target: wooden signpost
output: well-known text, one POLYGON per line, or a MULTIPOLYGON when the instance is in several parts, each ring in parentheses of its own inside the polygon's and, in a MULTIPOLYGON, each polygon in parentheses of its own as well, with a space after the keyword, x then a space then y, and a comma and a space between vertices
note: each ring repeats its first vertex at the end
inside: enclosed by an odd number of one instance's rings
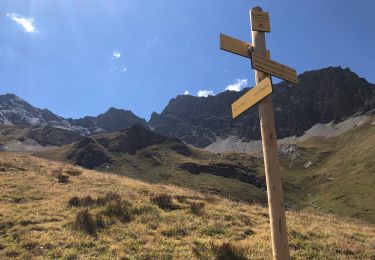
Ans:
POLYGON ((296 84, 298 84, 298 79, 295 70, 291 68, 274 61, 270 60, 270 55, 266 48, 265 36, 265 32, 270 32, 269 14, 265 12, 259 7, 254 7, 250 12, 253 44, 246 43, 228 36, 220 34, 220 45, 221 49, 246 57, 251 59, 252 67, 255 71, 255 77, 257 85, 246 93, 232 104, 232 113, 233 119, 257 103, 259 104, 259 113, 263 153, 266 179, 272 242, 272 247, 274 259, 290 259, 283 197, 282 185, 278 155, 278 151, 274 117, 271 93, 272 93, 272 83, 269 75, 278 77, 296 84), (244 49, 248 46, 247 53, 244 49))

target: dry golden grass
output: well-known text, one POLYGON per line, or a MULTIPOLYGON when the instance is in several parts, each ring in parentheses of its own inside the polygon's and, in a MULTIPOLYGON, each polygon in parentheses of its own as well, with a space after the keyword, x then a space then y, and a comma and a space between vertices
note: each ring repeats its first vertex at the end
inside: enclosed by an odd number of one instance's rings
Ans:
MULTIPOLYGON (((29 156, 10 153, 0 153, 0 259, 12 257, 40 259, 45 258, 85 259, 89 258, 112 259, 116 258, 135 259, 220 259, 220 255, 228 251, 238 257, 245 256, 250 259, 271 259, 272 255, 270 244, 268 216, 268 208, 255 204, 237 203, 220 197, 204 194, 174 186, 149 184, 129 178, 76 168, 70 165, 29 156), (77 212, 87 208, 94 217, 103 210, 103 206, 69 207, 67 202, 74 196, 81 198, 88 195, 95 199, 109 192, 118 193, 122 199, 131 203, 136 212, 129 223, 113 218, 107 226, 98 230, 96 235, 90 235, 73 227, 77 212), (171 210, 162 210, 151 199, 160 194, 170 194, 175 207, 171 210), (205 203, 199 214, 195 214, 191 209, 191 203, 205 203), (67 184, 59 182, 58 174, 69 175, 67 184)), ((358 221, 318 212, 312 209, 298 211, 287 211, 287 218, 292 258, 301 259, 311 258, 326 259, 346 258, 375 259, 375 227, 358 221)))

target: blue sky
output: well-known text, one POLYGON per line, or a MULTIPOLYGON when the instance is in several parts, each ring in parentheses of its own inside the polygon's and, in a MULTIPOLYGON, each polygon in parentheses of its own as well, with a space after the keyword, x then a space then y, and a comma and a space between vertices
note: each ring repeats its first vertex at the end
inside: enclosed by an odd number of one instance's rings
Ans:
POLYGON ((14 93, 35 106, 49 109, 60 116, 77 118, 87 115, 96 115, 106 111, 110 106, 131 110, 138 115, 148 119, 153 111, 161 112, 170 99, 187 91, 192 95, 216 94, 225 90, 228 86, 233 89, 254 85, 254 74, 247 59, 221 51, 219 47, 219 32, 250 42, 249 8, 258 5, 270 13, 271 33, 267 35, 267 46, 271 51, 272 59, 296 69, 298 73, 329 66, 349 67, 355 72, 369 81, 375 83, 374 63, 375 53, 375 22, 374 17, 375 1, 321 0, 309 1, 305 0, 265 1, 239 0, 233 1, 203 0, 120 0, 116 1, 106 0, 34 0, 0 0, 0 94, 14 93))

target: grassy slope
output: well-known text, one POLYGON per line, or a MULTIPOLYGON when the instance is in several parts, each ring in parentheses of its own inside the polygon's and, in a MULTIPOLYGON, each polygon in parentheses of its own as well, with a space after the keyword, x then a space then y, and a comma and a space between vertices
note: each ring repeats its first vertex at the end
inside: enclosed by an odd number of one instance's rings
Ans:
MULTIPOLYGON (((363 219, 375 224, 375 194, 373 190, 375 179, 375 125, 370 124, 375 120, 374 116, 369 122, 340 136, 331 138, 313 138, 300 144, 303 148, 303 156, 297 160, 282 159, 284 182, 283 182, 286 205, 292 208, 300 208, 308 206, 314 206, 320 209, 341 215, 363 219), (312 166, 306 169, 302 166, 308 161, 312 161, 312 166)), ((113 154, 113 165, 100 168, 99 170, 108 171, 154 183, 173 184, 198 190, 226 196, 230 198, 246 201, 266 201, 266 193, 254 186, 235 179, 222 177, 203 173, 195 175, 181 169, 178 164, 185 162, 192 162, 207 165, 211 162, 247 165, 255 171, 258 176, 264 176, 262 159, 254 160, 254 158, 245 154, 215 154, 191 147, 192 156, 184 156, 172 150, 173 142, 169 142, 160 145, 150 146, 138 151, 135 155, 123 154, 113 154)), ((43 156, 52 159, 64 160, 66 151, 72 146, 68 145, 43 154, 43 156)))
POLYGON ((168 144, 158 146, 151 146, 141 150, 134 156, 124 154, 117 158, 116 162, 110 170, 120 174, 145 180, 153 183, 172 184, 208 192, 215 194, 222 194, 232 198, 247 201, 266 201, 266 193, 252 185, 233 178, 227 178, 206 173, 202 173, 195 175, 188 172, 180 168, 178 164, 189 162, 208 165, 211 162, 219 163, 220 162, 233 164, 240 163, 238 164, 250 165, 253 170, 260 176, 262 176, 262 167, 259 161, 252 162, 249 156, 237 156, 228 155, 220 157, 215 154, 192 148, 193 152, 192 156, 185 156, 172 152, 168 144), (143 156, 146 152, 146 154, 152 153, 156 155, 155 157, 161 164, 157 167, 153 166, 153 162, 143 156), (138 165, 136 170, 132 166, 124 168, 123 159, 133 162, 134 165, 138 165))
MULTIPOLYGON (((240 155, 229 154, 225 155, 219 155, 208 152, 193 147, 189 147, 193 154, 186 156, 182 155, 172 150, 171 146, 175 145, 174 141, 156 145, 152 145, 137 151, 134 155, 127 153, 123 153, 111 154, 112 164, 98 168, 98 170, 109 172, 114 172, 118 174, 143 180, 153 183, 172 184, 212 193, 225 195, 231 198, 247 201, 251 201, 266 202, 266 193, 253 185, 246 183, 234 178, 227 178, 207 173, 192 174, 178 166, 182 163, 190 162, 207 165, 211 162, 218 163, 239 164, 244 165, 254 170, 258 176, 263 176, 263 172, 261 160, 252 157, 244 154, 240 155)), ((58 148, 54 148, 48 151, 35 153, 38 155, 48 159, 65 161, 66 153, 71 149, 72 145, 68 145, 58 148)))
MULTIPOLYGON (((222 163, 232 165, 241 165, 253 170, 257 176, 264 178, 263 160, 246 154, 233 153, 219 154, 209 152, 189 146, 192 153, 188 157, 175 152, 171 147, 176 144, 172 141, 157 145, 152 145, 137 151, 134 155, 126 153, 111 154, 113 164, 98 168, 98 170, 108 172, 114 172, 118 174, 154 183, 171 184, 219 195, 224 195, 228 198, 250 202, 256 201, 262 203, 267 201, 266 192, 250 184, 234 178, 228 178, 215 175, 208 173, 192 174, 185 170, 179 167, 180 164, 190 162, 205 165, 212 163, 222 163)), ((284 188, 286 191, 286 201, 288 206, 300 208, 307 205, 307 196, 292 182, 284 183, 284 188)), ((36 155, 45 158, 53 160, 65 161, 66 155, 73 145, 68 145, 58 148, 53 148, 49 151, 37 152, 36 155)))
MULTIPOLYGON (((268 217, 267 208, 256 204, 237 203, 217 196, 204 194, 174 186, 149 184, 125 177, 80 169, 82 174, 78 176, 71 176, 68 184, 59 184, 52 173, 74 168, 67 164, 49 161, 30 156, 7 153, 0 153, 0 259, 12 256, 42 258, 67 258, 74 259, 78 257, 109 259, 125 256, 136 259, 154 258, 158 259, 183 258, 212 258, 218 255, 217 247, 228 240, 236 250, 242 249, 248 258, 271 259, 268 217), (81 196, 89 195, 95 198, 110 191, 118 193, 136 207, 148 209, 135 216, 131 222, 124 224, 115 220, 113 224, 99 231, 97 237, 91 236, 72 228, 76 213, 82 209, 67 206, 67 201, 73 196, 81 196), (153 196, 164 193, 172 194, 174 202, 181 208, 173 211, 164 211, 149 201, 153 196), (188 201, 196 201, 205 203, 203 215, 199 216, 191 213, 188 201), (187 202, 176 202, 177 195, 187 197, 187 202)), ((375 227, 354 220, 341 218, 309 209, 300 211, 288 211, 287 216, 291 253, 294 258, 354 258, 369 259, 375 257, 375 227)), ((88 209, 93 214, 101 209, 93 206, 88 209)))
POLYGON ((301 144, 304 149, 303 159, 294 163, 294 165, 290 165, 290 161, 283 161, 285 178, 289 181, 304 189, 304 191, 311 194, 310 203, 325 210, 341 215, 360 218, 375 223, 375 195, 374 191, 375 183, 375 125, 371 125, 372 119, 370 121, 362 125, 339 136, 331 138, 313 138, 301 144), (306 170, 302 165, 309 159, 314 164, 306 170))

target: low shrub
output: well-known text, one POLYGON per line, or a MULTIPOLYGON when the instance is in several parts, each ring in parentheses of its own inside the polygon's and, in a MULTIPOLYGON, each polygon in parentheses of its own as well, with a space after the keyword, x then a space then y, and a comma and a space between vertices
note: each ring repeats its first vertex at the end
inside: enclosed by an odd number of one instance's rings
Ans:
POLYGON ((100 229, 102 229, 106 227, 107 225, 102 214, 98 214, 95 216, 95 220, 96 226, 100 229))
POLYGON ((155 207, 156 206, 150 205, 142 205, 140 206, 134 207, 133 209, 133 213, 136 215, 148 214, 153 213, 157 214, 158 211, 157 210, 155 207))
POLYGON ((67 169, 65 170, 66 174, 68 174, 70 176, 78 176, 82 174, 82 171, 78 169, 72 168, 67 169))
POLYGON ((151 197, 151 201, 159 206, 159 208, 166 210, 174 210, 180 208, 172 202, 172 198, 170 195, 166 194, 160 194, 162 195, 158 195, 152 198, 151 197))
POLYGON ((167 237, 183 237, 188 235, 189 233, 187 229, 183 227, 171 227, 173 228, 163 230, 162 229, 161 234, 167 237))
POLYGON ((81 201, 79 197, 75 196, 71 198, 70 198, 68 202, 68 205, 72 207, 76 207, 80 206, 81 201))
POLYGON ((119 194, 110 192, 108 193, 102 197, 98 197, 96 200, 96 204, 98 205, 102 205, 102 206, 107 204, 112 201, 120 201, 122 200, 119 194))
POLYGON ((139 207, 133 207, 131 203, 125 200, 122 200, 118 194, 114 193, 107 193, 105 196, 94 199, 90 196, 86 196, 82 198, 75 196, 71 198, 68 202, 68 206, 75 207, 84 206, 86 207, 91 206, 95 206, 106 207, 101 210, 93 217, 90 213, 88 209, 84 209, 80 211, 76 214, 76 218, 74 224, 76 229, 82 230, 91 235, 96 235, 97 231, 108 226, 113 224, 116 219, 124 223, 127 223, 133 220, 134 216, 138 215, 155 210, 155 207, 147 206, 147 205, 139 207))
POLYGON ((85 232, 90 235, 96 235, 97 230, 97 226, 93 219, 93 218, 88 209, 85 209, 80 211, 76 214, 75 225, 76 229, 81 230, 85 232))
POLYGON ((202 235, 209 236, 211 236, 224 235, 226 231, 225 230, 224 228, 216 226, 207 226, 201 231, 202 235))
POLYGON ((187 201, 187 197, 182 195, 178 195, 175 197, 179 203, 186 203, 187 201))
POLYGON ((108 204, 109 202, 114 201, 121 201, 121 196, 116 193, 107 193, 105 196, 94 199, 89 195, 82 198, 80 198, 76 196, 72 197, 68 202, 68 205, 71 206, 77 207, 80 206, 91 206, 95 205, 100 206, 104 206, 108 204))
POLYGON ((194 247, 192 249, 193 253, 197 258, 198 259, 210 259, 209 256, 209 249, 205 244, 198 241, 194 241, 194 247))
POLYGON ((115 217, 120 220, 120 221, 125 223, 129 222, 133 219, 133 215, 132 206, 129 202, 125 201, 118 200, 114 201, 111 201, 106 207, 103 213, 110 217, 115 217))
POLYGON ((63 173, 63 169, 61 168, 55 168, 57 169, 53 169, 52 172, 52 176, 57 178, 58 176, 59 175, 63 173))
POLYGON ((96 202, 90 195, 88 195, 84 197, 81 200, 81 206, 91 206, 97 203, 96 202))
POLYGON ((69 182, 69 178, 70 176, 66 174, 62 173, 61 173, 57 175, 58 182, 63 184, 67 184, 69 182))
POLYGON ((73 207, 84 206, 91 206, 97 203, 96 202, 89 194, 88 196, 82 197, 84 198, 80 198, 76 196, 75 196, 70 199, 69 198, 68 205, 73 207))
POLYGON ((215 255, 215 259, 220 260, 229 260, 227 259, 236 260, 245 260, 247 259, 246 254, 244 249, 227 242, 225 242, 220 245, 212 245, 211 249, 212 249, 213 254, 215 255))
POLYGON ((199 215, 203 215, 205 206, 205 203, 203 202, 190 202, 190 208, 191 212, 195 214, 201 216, 199 215))

